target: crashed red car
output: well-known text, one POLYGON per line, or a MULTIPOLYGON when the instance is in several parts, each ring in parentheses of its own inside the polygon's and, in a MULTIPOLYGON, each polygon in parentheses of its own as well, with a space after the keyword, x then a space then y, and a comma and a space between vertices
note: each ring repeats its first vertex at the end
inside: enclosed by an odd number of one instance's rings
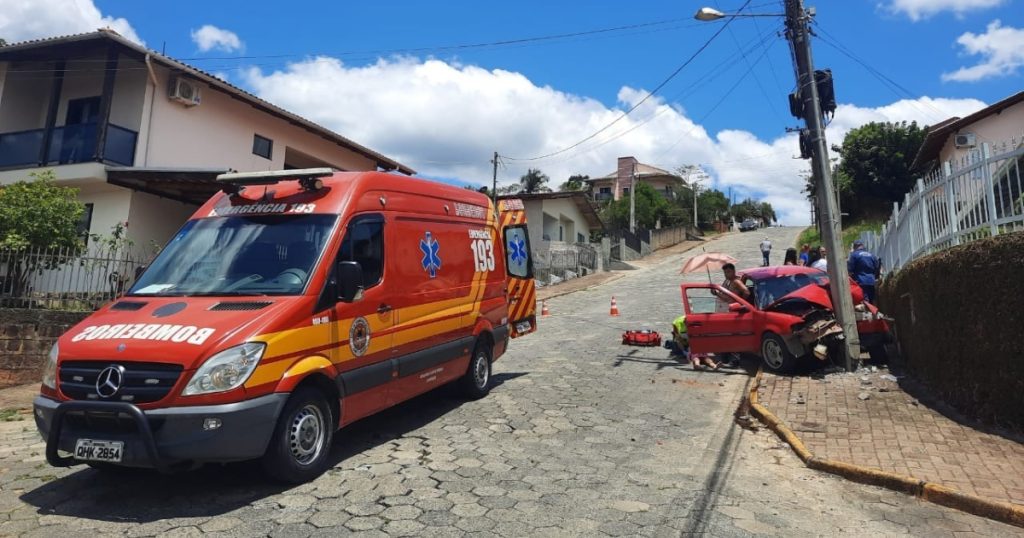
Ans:
MULTIPOLYGON (((844 335, 833 311, 828 289, 829 280, 826 272, 814 268, 795 266, 752 268, 739 274, 751 292, 752 301, 744 300, 717 284, 705 283, 682 284, 682 294, 691 351, 697 353, 748 353, 760 356, 768 368, 775 371, 790 371, 800 358, 811 355, 823 360, 836 350, 844 335)), ((851 288, 861 346, 875 358, 884 357, 884 345, 892 340, 888 320, 874 305, 865 301, 862 289, 851 278, 851 288)))

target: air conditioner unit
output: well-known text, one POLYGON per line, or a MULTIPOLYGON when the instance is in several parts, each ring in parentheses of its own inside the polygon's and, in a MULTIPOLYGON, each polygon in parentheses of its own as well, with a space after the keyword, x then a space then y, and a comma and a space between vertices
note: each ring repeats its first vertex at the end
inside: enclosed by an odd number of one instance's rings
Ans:
POLYGON ((198 86, 193 82, 181 77, 175 77, 171 79, 168 94, 169 99, 179 102, 187 106, 195 106, 200 104, 200 91, 198 86))
POLYGON ((955 147, 960 148, 971 148, 976 146, 975 134, 971 133, 964 133, 960 134, 956 134, 954 138, 954 143, 955 147))

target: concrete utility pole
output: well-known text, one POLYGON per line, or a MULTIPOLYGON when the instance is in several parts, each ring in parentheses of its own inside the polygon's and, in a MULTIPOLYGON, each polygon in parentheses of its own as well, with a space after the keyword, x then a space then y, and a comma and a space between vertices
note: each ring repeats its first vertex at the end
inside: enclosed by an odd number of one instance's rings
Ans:
POLYGON ((493 161, 492 159, 493 169, 493 174, 492 187, 491 194, 492 200, 496 208, 497 186, 497 180, 498 162, 499 156, 496 150, 493 155, 493 161))
POLYGON ((630 232, 635 234, 635 197, 636 175, 636 165, 634 162, 631 173, 630 196, 630 232))
POLYGON ((798 94, 803 104, 804 119, 810 134, 812 149, 812 164, 820 209, 819 220, 824 243, 828 251, 829 263, 827 263, 833 307, 845 336, 843 348, 846 370, 853 371, 860 354, 860 343, 856 325, 847 269, 843 255, 846 251, 842 242, 841 223, 832 180, 818 91, 815 80, 808 24, 812 14, 804 10, 801 0, 785 0, 786 14, 786 35, 793 49, 797 72, 798 94))

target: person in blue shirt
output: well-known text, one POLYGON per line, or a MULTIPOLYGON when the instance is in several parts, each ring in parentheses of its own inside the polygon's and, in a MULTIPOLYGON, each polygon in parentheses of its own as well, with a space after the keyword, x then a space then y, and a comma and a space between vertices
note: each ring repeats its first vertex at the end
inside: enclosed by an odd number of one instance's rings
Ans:
POLYGON ((810 246, 804 242, 801 247, 799 255, 799 265, 804 266, 810 266, 811 263, 809 254, 810 250, 810 246))
POLYGON ((880 277, 881 264, 877 257, 866 250, 863 241, 857 239, 854 243, 854 250, 852 251, 848 260, 848 270, 850 275, 858 284, 863 289, 865 298, 868 302, 875 303, 875 297, 877 279, 880 277))

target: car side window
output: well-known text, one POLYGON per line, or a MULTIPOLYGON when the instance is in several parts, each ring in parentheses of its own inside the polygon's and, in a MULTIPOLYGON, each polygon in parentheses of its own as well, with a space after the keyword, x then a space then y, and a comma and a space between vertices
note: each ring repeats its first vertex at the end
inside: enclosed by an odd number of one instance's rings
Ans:
POLYGON ((379 284, 383 277, 384 265, 384 220, 381 216, 359 217, 349 224, 339 252, 338 261, 354 261, 360 263, 363 274, 363 283, 364 289, 368 289, 379 284))
POLYGON ((729 304, 727 298, 718 296, 717 290, 710 288, 688 288, 686 291, 686 297, 689 307, 690 314, 706 314, 727 312, 729 304))

